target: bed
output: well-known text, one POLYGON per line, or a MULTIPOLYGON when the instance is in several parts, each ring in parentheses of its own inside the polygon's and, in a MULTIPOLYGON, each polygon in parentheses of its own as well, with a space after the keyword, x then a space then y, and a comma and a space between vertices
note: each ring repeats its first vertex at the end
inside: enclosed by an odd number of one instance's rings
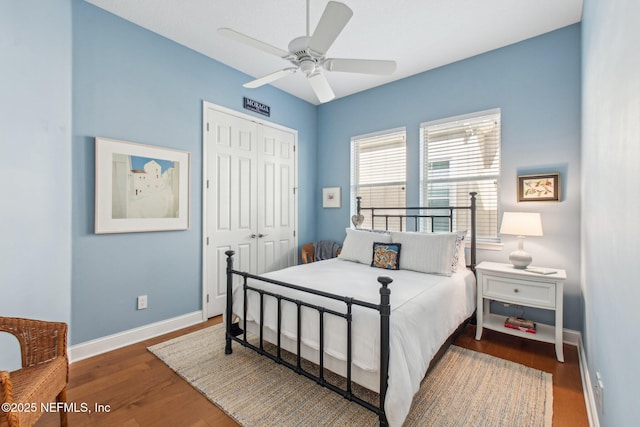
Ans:
POLYGON ((394 208, 362 208, 358 199, 358 218, 365 212, 382 221, 386 230, 390 218, 400 217, 400 229, 405 230, 412 219, 417 230, 419 221, 427 220, 433 226, 434 218, 448 218, 449 232, 442 233, 398 232, 347 229, 342 251, 338 258, 295 266, 258 276, 233 270, 233 251, 227 251, 227 314, 225 320, 227 330, 225 353, 232 354, 232 341, 236 341, 284 365, 376 413, 382 425, 401 426, 409 411, 412 399, 429 367, 443 353, 455 332, 460 330, 475 311, 476 280, 473 270, 475 263, 475 193, 471 193, 470 204, 462 207, 406 208, 399 215, 394 208), (353 393, 355 383, 380 395, 375 405, 353 393), (456 212, 468 212, 470 220, 469 230, 453 231, 456 212), (325 379, 325 369, 345 378, 345 387, 340 387, 325 379), (320 366, 316 374, 303 368, 303 359, 320 366), (470 258, 465 257, 465 239, 470 239, 470 258), (295 355, 295 360, 283 358, 284 351, 295 355), (276 351, 266 351, 266 343, 271 343, 276 351))

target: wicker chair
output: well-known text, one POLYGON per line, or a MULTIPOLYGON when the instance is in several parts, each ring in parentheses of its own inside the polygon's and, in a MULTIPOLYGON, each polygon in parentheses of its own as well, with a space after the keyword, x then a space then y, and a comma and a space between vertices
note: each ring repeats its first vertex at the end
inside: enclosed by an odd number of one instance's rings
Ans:
MULTIPOLYGON (((60 322, 50 322, 18 318, 0 317, 0 332, 8 332, 15 336, 19 341, 22 359, 22 368, 12 372, 0 371, 0 395, 2 403, 29 404, 29 408, 36 411, 0 412, 0 427, 9 426, 32 426, 42 415, 40 403, 49 404, 54 401, 61 402, 66 402, 66 389, 68 381, 69 366, 67 352, 67 324, 60 322)), ((65 411, 58 408, 60 415, 60 422, 63 427, 67 427, 67 415, 65 411)))

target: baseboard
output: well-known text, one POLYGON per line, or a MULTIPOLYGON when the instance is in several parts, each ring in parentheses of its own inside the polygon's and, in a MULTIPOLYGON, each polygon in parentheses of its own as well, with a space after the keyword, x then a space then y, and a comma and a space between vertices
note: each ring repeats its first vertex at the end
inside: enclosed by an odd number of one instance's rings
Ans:
POLYGON ((598 416, 597 407, 595 401, 595 395, 593 391, 592 384, 590 377, 588 366, 581 333, 579 331, 564 329, 563 332, 563 340, 565 344, 576 346, 577 348, 582 384, 583 391, 589 424, 592 427, 600 427, 598 416))
POLYGON ((600 427, 596 402, 591 380, 585 351, 581 335, 579 333, 579 342, 577 347, 583 388, 586 408, 590 426, 593 427, 600 427))
POLYGON ((91 357, 151 338, 196 324, 203 321, 203 315, 202 311, 194 312, 161 321, 107 336, 70 346, 68 350, 69 358, 71 363, 91 357))
POLYGON ((581 342, 581 333, 578 331, 573 330, 564 328, 566 329, 563 329, 563 342, 566 344, 572 345, 578 347, 580 347, 579 346, 581 342))

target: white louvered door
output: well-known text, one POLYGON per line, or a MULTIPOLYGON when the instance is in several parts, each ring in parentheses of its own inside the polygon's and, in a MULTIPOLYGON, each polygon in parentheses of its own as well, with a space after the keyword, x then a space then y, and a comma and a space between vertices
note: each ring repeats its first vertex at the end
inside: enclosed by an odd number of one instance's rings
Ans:
POLYGON ((206 316, 210 317, 223 313, 226 306, 226 250, 235 250, 234 269, 259 274, 292 265, 297 262, 295 230, 295 132, 256 122, 240 115, 225 111, 205 103, 205 147, 204 216, 203 231, 204 235, 203 280, 206 316))

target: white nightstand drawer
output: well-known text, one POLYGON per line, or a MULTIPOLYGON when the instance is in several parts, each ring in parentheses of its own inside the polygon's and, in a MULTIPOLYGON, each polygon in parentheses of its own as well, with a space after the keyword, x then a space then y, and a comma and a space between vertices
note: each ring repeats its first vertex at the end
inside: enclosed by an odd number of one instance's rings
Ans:
POLYGON ((523 280, 487 275, 483 275, 483 295, 487 298, 494 298, 502 301, 514 303, 521 303, 525 305, 554 308, 556 307, 556 289, 554 284, 540 282, 540 283, 533 282, 529 280, 523 280))

